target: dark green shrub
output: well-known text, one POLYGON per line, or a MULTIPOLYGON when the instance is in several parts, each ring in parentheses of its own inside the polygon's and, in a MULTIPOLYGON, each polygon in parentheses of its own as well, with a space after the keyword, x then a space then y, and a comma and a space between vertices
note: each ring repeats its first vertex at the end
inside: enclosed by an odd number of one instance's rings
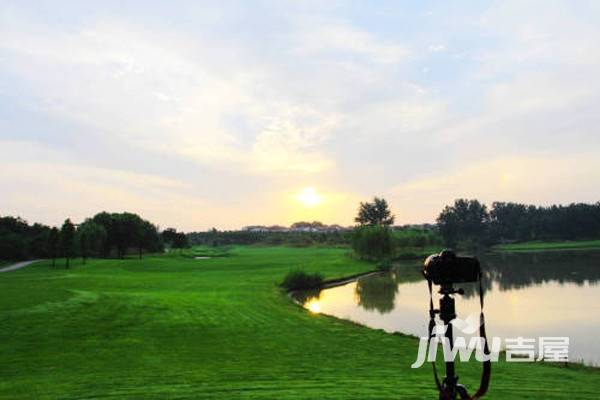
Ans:
POLYGON ((315 244, 309 235, 295 235, 291 237, 290 238, 287 243, 291 246, 296 247, 308 247, 315 244))
POLYGON ((391 231, 388 227, 376 225, 377 226, 363 226, 355 228, 352 237, 352 246, 355 252, 362 258, 374 260, 382 260, 392 255, 393 251, 393 243, 391 231))
POLYGON ((285 277, 283 281, 280 286, 284 288, 289 291, 294 290, 306 290, 319 288, 323 282, 323 276, 319 273, 307 273, 301 270, 293 270, 288 273, 285 277))

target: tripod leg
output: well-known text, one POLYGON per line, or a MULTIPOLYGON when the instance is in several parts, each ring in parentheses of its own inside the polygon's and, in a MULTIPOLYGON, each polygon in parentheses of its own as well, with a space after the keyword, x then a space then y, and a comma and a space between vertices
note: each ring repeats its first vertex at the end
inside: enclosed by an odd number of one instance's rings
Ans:
POLYGON ((461 399, 471 399, 471 398, 467 392, 466 388, 462 385, 461 384, 457 384, 456 389, 461 399))
POLYGON ((455 400, 456 398, 450 392, 446 390, 442 390, 441 392, 440 390, 439 400, 455 400))

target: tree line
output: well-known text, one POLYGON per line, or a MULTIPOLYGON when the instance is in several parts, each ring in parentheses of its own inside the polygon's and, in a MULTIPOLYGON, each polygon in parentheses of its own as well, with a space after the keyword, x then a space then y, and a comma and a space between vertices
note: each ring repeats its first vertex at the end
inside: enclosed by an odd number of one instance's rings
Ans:
POLYGON ((493 202, 489 210, 486 205, 474 199, 457 199, 453 205, 445 206, 436 221, 447 246, 473 247, 512 242, 520 242, 538 240, 550 240, 548 241, 594 239, 600 238, 600 201, 594 204, 574 203, 567 205, 537 206, 511 202, 493 202))
POLYGON ((188 246, 187 236, 182 232, 177 232, 173 227, 160 232, 157 226, 135 214, 126 212, 120 213, 101 212, 76 225, 69 219, 65 220, 61 227, 52 227, 37 223, 30 225, 24 220, 18 217, 0 217, 0 260, 23 260, 35 258, 43 258, 52 259, 54 266, 56 258, 64 258, 66 267, 70 266, 70 260, 75 257, 81 257, 83 264, 90 257, 98 257, 107 258, 111 257, 124 258, 126 254, 135 254, 141 259, 144 252, 149 253, 163 252, 165 246, 173 248, 182 248, 188 246))
POLYGON ((191 245, 217 246, 236 245, 287 245, 297 247, 305 247, 315 245, 334 246, 350 244, 351 236, 351 232, 345 231, 321 232, 296 232, 292 231, 284 232, 252 231, 240 230, 242 231, 221 231, 214 229, 203 232, 192 232, 187 235, 191 245))
POLYGON ((409 255, 408 248, 413 250, 409 253, 417 256, 428 246, 432 249, 443 245, 454 248, 471 249, 484 248, 495 244, 515 242, 536 241, 582 240, 600 238, 600 202, 592 204, 574 203, 567 205, 537 206, 511 202, 493 202, 490 208, 476 199, 458 199, 451 205, 446 206, 439 215, 436 228, 430 229, 392 229, 394 218, 385 199, 375 197, 372 202, 361 202, 356 219, 357 224, 352 235, 352 246, 356 254, 363 258, 378 260, 386 260, 402 255, 409 255))
POLYGON ((255 244, 305 246, 318 245, 352 245, 356 253, 365 258, 384 260, 398 255, 400 250, 407 254, 407 249, 419 253, 427 247, 438 247, 444 244, 450 247, 470 248, 503 243, 537 240, 566 240, 595 239, 600 237, 600 202, 593 204, 575 203, 567 205, 539 206, 508 202, 493 202, 490 208, 476 199, 459 199, 444 208, 437 219, 437 227, 393 229, 394 218, 385 199, 375 197, 372 202, 361 202, 356 219, 357 225, 352 232, 276 232, 220 231, 195 232, 188 234, 169 228, 161 232, 157 226, 133 213, 115 213, 101 212, 76 225, 68 218, 60 227, 51 227, 37 223, 30 225, 23 219, 16 217, 0 217, 0 260, 22 260, 34 258, 64 258, 67 267, 70 259, 79 256, 83 262, 89 257, 112 257, 123 258, 127 254, 136 253, 141 259, 143 252, 163 252, 165 247, 182 248, 197 244, 214 246, 237 244, 255 244))

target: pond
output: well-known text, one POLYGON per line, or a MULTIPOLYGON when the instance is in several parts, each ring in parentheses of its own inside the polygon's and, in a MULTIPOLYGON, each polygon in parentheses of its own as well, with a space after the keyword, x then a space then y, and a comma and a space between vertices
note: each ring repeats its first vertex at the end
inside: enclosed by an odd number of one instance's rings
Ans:
MULTIPOLYGON (((600 251, 550 251, 533 253, 511 253, 491 254, 480 257, 484 279, 486 325, 488 337, 513 338, 519 337, 532 338, 546 337, 570 337, 569 355, 570 361, 581 361, 589 365, 600 366, 600 251)), ((317 293, 301 293, 295 297, 310 311, 348 319, 370 327, 391 332, 400 332, 420 337, 427 336, 428 312, 428 294, 427 285, 420 273, 420 262, 404 263, 388 273, 364 277, 344 285, 322 290, 317 293)), ((465 289, 465 296, 456 295, 457 315, 465 320, 469 314, 479 316, 479 298, 475 284, 456 285, 465 289)), ((438 304, 437 294, 434 299, 434 304, 438 304)))

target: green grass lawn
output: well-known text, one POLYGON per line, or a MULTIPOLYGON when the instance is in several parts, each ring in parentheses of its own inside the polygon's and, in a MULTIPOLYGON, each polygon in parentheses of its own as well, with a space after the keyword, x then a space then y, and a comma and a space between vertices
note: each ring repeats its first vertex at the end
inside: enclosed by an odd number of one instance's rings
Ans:
POLYGON ((518 243, 499 245, 494 246, 492 250, 505 251, 527 251, 550 250, 586 249, 593 249, 595 248, 600 249, 600 240, 583 240, 579 241, 567 241, 551 242, 537 241, 518 243))
MULTIPOLYGON (((17 271, 0 275, 0 399, 370 399, 416 399, 437 398, 429 368, 409 369, 416 356, 417 339, 389 334, 325 316, 311 314, 294 304, 276 285, 290 269, 300 267, 310 271, 320 271, 329 279, 372 269, 372 265, 348 258, 344 249, 304 248, 247 248, 233 248, 227 257, 199 260, 174 254, 129 260, 93 260, 83 267, 78 260, 70 270, 51 270, 49 262, 41 262, 17 271)), ((596 399, 600 374, 598 370, 578 367, 568 368, 545 365, 503 363, 494 365, 490 399, 596 399)), ((466 363, 458 366, 461 381, 473 389, 481 371, 476 363, 466 363)), ((426 315, 427 299, 423 292, 423 319, 426 315)))

